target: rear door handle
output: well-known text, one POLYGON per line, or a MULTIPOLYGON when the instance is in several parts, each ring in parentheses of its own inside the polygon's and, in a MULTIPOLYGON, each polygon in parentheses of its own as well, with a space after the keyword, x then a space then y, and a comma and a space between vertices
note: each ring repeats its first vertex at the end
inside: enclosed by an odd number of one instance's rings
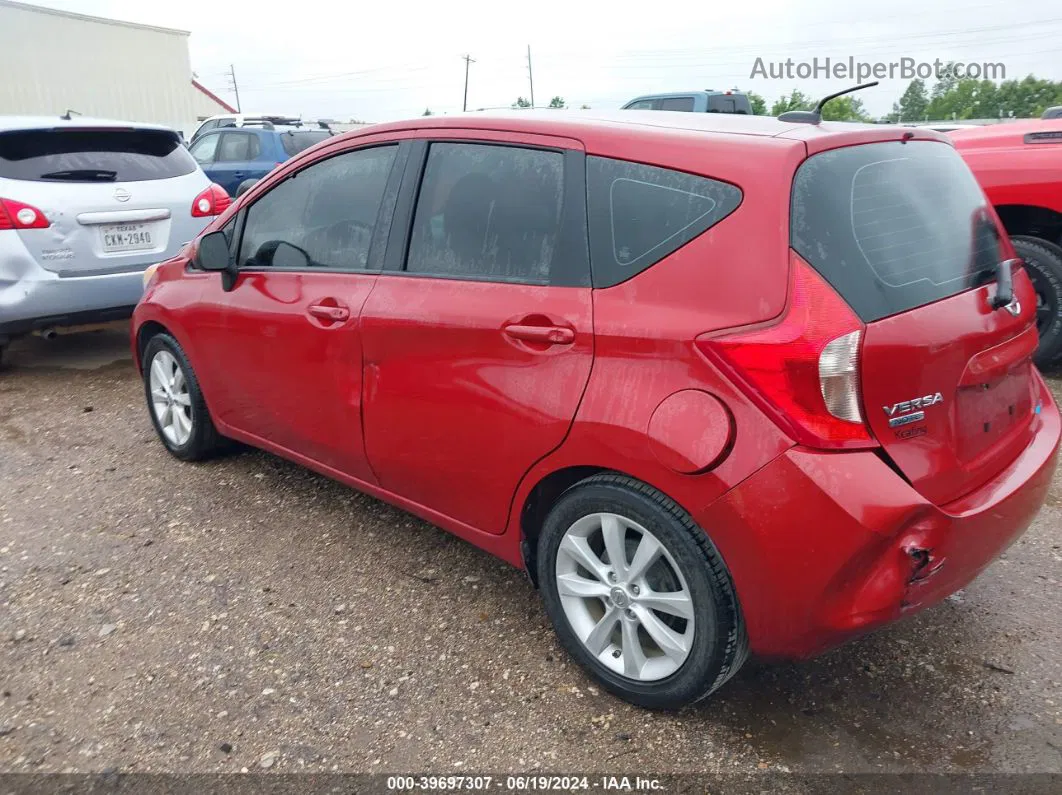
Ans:
POLYGON ((575 333, 573 329, 560 326, 543 326, 515 324, 504 327, 504 332, 513 339, 549 344, 569 344, 575 341, 575 333))
POLYGON ((350 315, 348 308, 340 306, 332 306, 320 304, 314 304, 307 307, 307 312, 311 315, 319 319, 335 322, 344 321, 348 319, 350 315))

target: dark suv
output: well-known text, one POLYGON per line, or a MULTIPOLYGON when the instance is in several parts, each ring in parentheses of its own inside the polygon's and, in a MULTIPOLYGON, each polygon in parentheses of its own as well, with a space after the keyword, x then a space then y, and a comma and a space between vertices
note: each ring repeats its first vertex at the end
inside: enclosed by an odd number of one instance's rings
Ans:
POLYGON ((329 129, 274 125, 267 122, 260 125, 245 124, 241 127, 224 127, 199 134, 190 147, 190 152, 210 179, 224 188, 230 196, 234 197, 263 177, 276 166, 308 148, 332 136, 329 129))

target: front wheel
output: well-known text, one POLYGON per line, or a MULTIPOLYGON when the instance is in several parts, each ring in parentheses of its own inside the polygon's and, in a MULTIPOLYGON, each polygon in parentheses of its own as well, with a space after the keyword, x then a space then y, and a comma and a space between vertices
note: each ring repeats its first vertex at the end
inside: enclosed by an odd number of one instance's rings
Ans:
POLYGON ((704 531, 675 503, 655 489, 622 475, 597 475, 581 482, 564 494, 548 515, 539 540, 538 571, 545 606, 562 644, 604 687, 633 704, 651 708, 676 709, 710 695, 736 672, 747 657, 747 640, 732 582, 721 557, 704 531))
POLYGON ((223 446, 223 440, 214 427, 193 369, 179 343, 170 334, 160 333, 150 339, 144 350, 142 375, 147 403, 153 426, 164 445, 175 457, 188 461, 205 459, 219 452, 223 446))

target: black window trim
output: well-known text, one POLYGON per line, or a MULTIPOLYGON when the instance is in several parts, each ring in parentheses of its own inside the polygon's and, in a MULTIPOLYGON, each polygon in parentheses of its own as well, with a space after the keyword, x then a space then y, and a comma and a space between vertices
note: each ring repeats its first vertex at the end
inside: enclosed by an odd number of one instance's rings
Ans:
POLYGON ((564 287, 591 287, 591 275, 586 201, 585 154, 582 150, 551 145, 471 137, 427 137, 410 140, 410 152, 391 225, 383 271, 390 275, 412 278, 442 279, 469 282, 564 287), (523 279, 409 272, 406 267, 411 240, 413 223, 431 145, 443 143, 498 146, 560 153, 564 157, 561 215, 561 223, 553 261, 562 267, 551 267, 548 281, 523 279))
POLYGON ((231 255, 240 273, 276 273, 280 272, 311 273, 351 273, 356 274, 379 273, 384 270, 385 247, 398 210, 388 211, 386 197, 400 187, 398 183, 402 178, 410 152, 409 141, 399 140, 373 141, 364 145, 340 149, 306 164, 277 182, 238 211, 235 233, 230 247, 231 255), (384 187, 384 199, 379 207, 365 267, 345 267, 241 266, 239 258, 248 210, 264 197, 282 184, 296 177, 307 169, 339 156, 381 147, 396 147, 396 153, 392 168, 384 187))

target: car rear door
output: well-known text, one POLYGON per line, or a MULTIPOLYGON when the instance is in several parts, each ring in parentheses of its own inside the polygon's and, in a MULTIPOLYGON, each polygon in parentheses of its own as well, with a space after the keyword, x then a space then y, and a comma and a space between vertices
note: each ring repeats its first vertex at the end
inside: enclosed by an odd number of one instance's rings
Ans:
POLYGON ((47 220, 37 223, 19 223, 16 228, 21 242, 41 267, 62 277, 97 275, 135 271, 171 256, 202 229, 208 218, 193 216, 193 203, 209 183, 175 133, 164 129, 65 126, 47 129, 0 131, 0 198, 28 206, 28 210, 47 220))
POLYGON ((222 424, 251 439, 370 483, 374 479, 366 463, 361 428, 362 362, 361 308, 379 273, 398 186, 402 153, 398 142, 359 138, 357 148, 329 151, 274 184, 243 209, 235 241, 238 275, 228 291, 220 274, 202 292, 200 317, 216 319, 196 328, 196 344, 206 373, 203 382, 212 384, 211 408, 222 424))
POLYGON ((859 366, 864 417, 891 461, 927 499, 942 505, 978 488, 1012 461, 1029 441, 1039 420, 1038 377, 1030 360, 1037 343, 1035 324, 1036 299, 1029 279, 1020 268, 1014 269, 1014 300, 1005 306, 994 307, 998 264, 1014 254, 994 212, 965 164, 949 144, 917 140, 881 142, 829 150, 812 156, 798 170, 793 188, 792 227, 793 248, 832 285, 863 321, 859 366))
POLYGON ((464 130, 433 130, 433 140, 421 140, 411 159, 388 250, 388 265, 361 312, 365 365, 364 427, 368 459, 382 487, 483 532, 502 533, 519 479, 533 463, 560 445, 568 432, 590 373, 593 354, 592 305, 586 235, 584 158, 580 143, 568 139, 464 130))

